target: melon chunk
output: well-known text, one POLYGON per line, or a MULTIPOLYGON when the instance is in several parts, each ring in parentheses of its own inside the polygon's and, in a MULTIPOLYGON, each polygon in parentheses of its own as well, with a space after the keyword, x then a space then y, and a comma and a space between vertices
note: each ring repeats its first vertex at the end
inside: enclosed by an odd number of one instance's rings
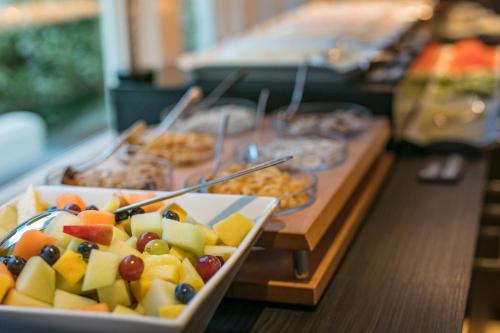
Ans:
POLYGON ((172 245, 193 253, 199 256, 203 256, 203 250, 205 243, 205 238, 203 233, 194 225, 185 223, 181 223, 170 220, 165 219, 163 222, 163 239, 172 245))
POLYGON ((114 309, 112 313, 114 314, 123 315, 128 315, 137 316, 140 314, 135 311, 127 307, 121 305, 117 305, 114 309))
POLYGON ((156 279, 152 282, 148 291, 142 300, 141 303, 144 307, 146 315, 155 316, 159 316, 159 309, 164 306, 180 304, 180 302, 176 299, 175 294, 175 289, 176 285, 172 283, 162 280, 156 279))
POLYGON ((14 287, 15 283, 14 278, 8 269, 4 264, 0 262, 0 302, 4 297, 9 290, 14 287))
POLYGON ((23 294, 15 289, 11 289, 8 293, 5 299, 4 303, 5 305, 14 306, 32 307, 41 308, 52 308, 52 305, 44 302, 42 302, 36 299, 23 294))
POLYGON ((53 301, 55 289, 55 281, 56 277, 55 272, 52 267, 45 262, 41 257, 36 256, 29 259, 17 279, 16 284, 16 289, 26 295, 45 303, 52 303, 53 301))
POLYGON ((163 318, 175 318, 180 315, 180 313, 184 310, 185 306, 184 304, 179 304, 177 305, 172 305, 164 306, 160 307, 159 312, 159 316, 163 318))
POLYGON ((122 241, 118 240, 116 240, 105 250, 108 252, 114 253, 120 257, 120 260, 129 255, 134 255, 140 258, 141 254, 141 253, 134 248, 130 246, 126 243, 122 241))
POLYGON ((211 245, 209 246, 205 246, 205 247, 204 251, 205 255, 219 256, 223 258, 225 262, 226 261, 227 261, 231 255, 235 252, 237 248, 230 246, 223 246, 211 245))
POLYGON ((56 274, 56 289, 58 289, 74 294, 81 294, 82 292, 81 287, 82 289, 82 281, 80 281, 73 285, 70 285, 60 274, 56 274))
POLYGON ((176 257, 181 261, 187 258, 192 262, 196 262, 196 258, 193 254, 183 250, 175 246, 172 246, 172 247, 168 253, 176 257))
POLYGON ((153 280, 155 279, 159 279, 167 281, 178 284, 180 277, 180 266, 176 265, 157 265, 155 266, 150 266, 145 269, 142 275, 142 278, 147 279, 153 280))
POLYGON ((82 291, 86 291, 100 288, 112 285, 115 281, 120 261, 120 258, 115 254, 98 250, 93 250, 90 255, 88 262, 87 270, 83 282, 82 291))
POLYGON ((141 277, 139 280, 134 281, 130 283, 130 288, 132 293, 136 300, 140 302, 148 291, 153 281, 149 279, 145 279, 141 277))
POLYGON ((114 240, 127 241, 129 238, 129 234, 124 230, 122 228, 114 227, 113 230, 113 235, 112 242, 116 241, 114 240))
POLYGON ((94 312, 101 312, 105 313, 109 312, 109 307, 107 304, 103 303, 99 303, 99 304, 87 306, 82 308, 78 309, 79 311, 94 312))
POLYGON ((200 224, 195 224, 196 229, 197 228, 203 233, 205 241, 205 246, 210 245, 216 245, 219 239, 219 238, 215 232, 210 228, 204 225, 200 224))
POLYGON ((235 213, 217 223, 213 227, 213 229, 225 245, 236 247, 240 244, 248 233, 253 227, 253 221, 239 213, 235 213))
MULTIPOLYGON (((127 203, 128 204, 132 204, 152 198, 156 197, 156 194, 152 193, 130 193, 128 194, 124 194, 123 197, 127 203)), ((146 212, 154 212, 160 210, 163 206, 163 202, 161 201, 159 202, 147 205, 142 207, 145 211, 146 212)))
POLYGON ((202 279, 190 261, 187 258, 182 261, 182 268, 183 268, 181 276, 179 283, 185 283, 189 284, 197 291, 198 291, 203 287, 204 283, 202 279))
POLYGON ((58 196, 56 200, 56 205, 58 209, 64 209, 66 205, 73 204, 77 205, 80 209, 81 211, 85 210, 86 206, 87 206, 83 199, 78 195, 76 194, 65 192, 58 196))
POLYGON ((152 213, 139 214, 132 216, 131 221, 131 231, 132 235, 138 238, 142 234, 146 232, 154 232, 160 237, 162 233, 161 216, 159 212, 150 212, 152 213))
POLYGON ((47 245, 57 245, 57 240, 40 231, 36 230, 27 230, 21 237, 14 247, 12 255, 16 256, 20 256, 27 260, 34 256, 37 256, 42 248, 47 245))
POLYGON ((65 291, 59 289, 55 291, 54 302, 54 308, 74 310, 72 309, 79 309, 98 304, 95 300, 81 296, 69 293, 65 291))
POLYGON ((3 207, 0 210, 0 226, 8 231, 16 227, 17 223, 17 209, 12 206, 8 205, 3 207))
POLYGON ((84 224, 79 218, 72 214, 67 212, 63 212, 53 219, 45 231, 46 234, 57 239, 59 246, 66 248, 72 239, 76 239, 73 237, 63 232, 63 227, 67 225, 79 225, 84 224))
POLYGON ((78 214, 78 218, 80 218, 84 224, 88 225, 103 224, 115 225, 115 215, 112 213, 103 211, 91 210, 86 210, 84 211, 83 211, 78 214))
POLYGON ((102 210, 108 212, 112 213, 113 212, 119 208, 120 208, 120 206, 121 202, 119 197, 115 195, 114 194, 104 206, 102 210))
POLYGON ((17 203, 16 208, 17 206, 17 220, 18 224, 22 223, 29 218, 45 210, 45 206, 41 201, 39 195, 37 191, 32 184, 21 197, 17 203))
POLYGON ((112 285, 105 287, 97 289, 98 298, 100 302, 107 304, 109 308, 114 309, 118 305, 130 306, 132 302, 131 301, 130 292, 129 294, 128 284, 123 280, 116 280, 112 285))

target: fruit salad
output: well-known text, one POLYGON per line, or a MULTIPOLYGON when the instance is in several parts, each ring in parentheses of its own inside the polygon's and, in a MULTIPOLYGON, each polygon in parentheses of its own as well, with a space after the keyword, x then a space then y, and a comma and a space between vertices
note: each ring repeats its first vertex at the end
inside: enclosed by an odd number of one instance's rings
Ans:
POLYGON ((175 318, 234 253, 253 226, 253 221, 239 213, 234 213, 209 227, 196 222, 188 212, 175 202, 165 206, 162 202, 144 206, 125 213, 112 213, 119 207, 153 197, 155 193, 118 193, 111 196, 105 205, 98 207, 73 193, 62 193, 55 202, 43 203, 35 187, 30 187, 15 204, 4 206, 0 211, 0 231, 6 232, 29 217, 46 209, 63 209, 44 231, 32 230, 26 231, 15 245, 0 257, 0 300, 3 305, 100 312, 134 316, 142 315, 175 318))

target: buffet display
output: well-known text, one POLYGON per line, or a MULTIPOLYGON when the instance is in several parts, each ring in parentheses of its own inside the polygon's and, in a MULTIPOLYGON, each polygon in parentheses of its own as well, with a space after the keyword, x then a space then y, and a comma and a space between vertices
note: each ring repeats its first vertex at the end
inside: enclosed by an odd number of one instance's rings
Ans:
POLYGON ((309 4, 259 25, 248 32, 228 39, 212 49, 182 56, 178 64, 183 70, 190 71, 203 68, 231 66, 239 67, 250 66, 297 66, 306 62, 316 66, 327 68, 340 73, 344 73, 363 68, 378 56, 380 52, 400 38, 415 22, 432 17, 435 2, 422 0, 409 2, 380 1, 318 2, 309 4))

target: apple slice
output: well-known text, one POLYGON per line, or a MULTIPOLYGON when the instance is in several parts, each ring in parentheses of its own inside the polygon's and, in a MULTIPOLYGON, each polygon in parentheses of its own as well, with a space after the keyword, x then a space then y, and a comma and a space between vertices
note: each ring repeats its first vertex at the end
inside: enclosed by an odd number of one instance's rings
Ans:
POLYGON ((98 224, 94 225, 67 225, 63 226, 63 232, 72 236, 104 245, 110 245, 113 237, 113 226, 106 224, 98 224))

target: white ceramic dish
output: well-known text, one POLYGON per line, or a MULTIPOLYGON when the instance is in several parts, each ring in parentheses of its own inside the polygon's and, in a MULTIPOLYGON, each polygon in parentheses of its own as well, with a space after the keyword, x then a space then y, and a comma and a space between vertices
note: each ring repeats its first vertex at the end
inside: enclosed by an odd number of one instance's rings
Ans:
MULTIPOLYGON (((186 209, 194 219, 201 223, 209 225, 237 211, 253 220, 254 226, 235 252, 186 307, 179 317, 175 319, 169 319, 141 316, 126 316, 97 313, 90 313, 53 309, 43 309, 0 305, 0 332, 21 332, 82 333, 86 332, 113 333, 136 333, 141 332, 154 333, 203 332, 234 277, 261 231, 266 218, 271 215, 278 203, 276 198, 227 195, 203 194, 193 193, 167 201, 177 203, 186 209)), ((70 192, 78 194, 88 203, 102 206, 112 194, 120 190, 59 186, 39 186, 38 190, 42 199, 50 203, 54 203, 58 195, 63 192, 70 192)), ((133 193, 142 191, 123 190, 123 192, 133 193)))

